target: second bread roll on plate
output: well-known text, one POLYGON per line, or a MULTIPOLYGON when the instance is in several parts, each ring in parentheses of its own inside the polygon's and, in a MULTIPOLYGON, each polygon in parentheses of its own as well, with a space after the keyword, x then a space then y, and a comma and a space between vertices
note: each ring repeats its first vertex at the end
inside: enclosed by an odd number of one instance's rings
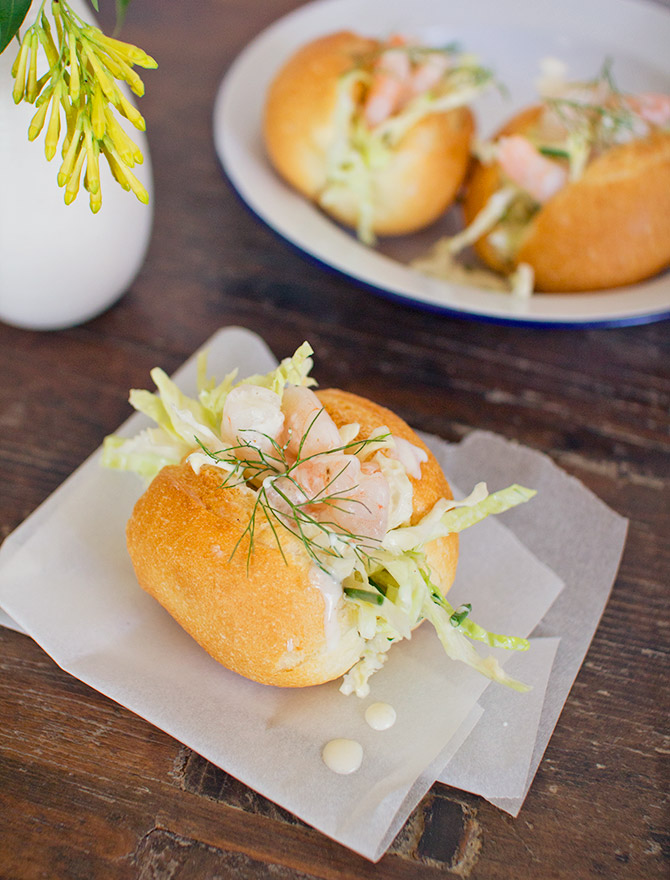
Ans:
POLYGON ((490 80, 490 74, 468 58, 465 62, 448 50, 433 50, 408 44, 398 37, 386 43, 345 31, 315 39, 294 54, 271 82, 265 106, 264 135, 267 152, 276 170, 292 186, 343 224, 356 229, 360 238, 370 244, 375 237, 415 232, 436 220, 454 200, 468 166, 474 122, 467 105, 490 80))
POLYGON ((631 284, 655 275, 670 265, 670 95, 625 95, 614 87, 607 67, 598 79, 588 83, 565 83, 558 93, 514 116, 495 137, 491 146, 491 156, 485 156, 474 167, 464 198, 464 216, 468 226, 491 210, 495 194, 510 194, 501 217, 491 214, 486 230, 473 245, 481 258, 496 271, 510 272, 522 263, 533 267, 536 290, 548 292, 574 292, 596 290, 631 284))

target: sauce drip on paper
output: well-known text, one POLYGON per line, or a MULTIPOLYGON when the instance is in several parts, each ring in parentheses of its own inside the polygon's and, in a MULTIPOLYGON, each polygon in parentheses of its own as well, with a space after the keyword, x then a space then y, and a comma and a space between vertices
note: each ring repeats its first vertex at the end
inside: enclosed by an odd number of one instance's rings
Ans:
POLYGON ((363 756, 363 751, 362 746, 357 741, 341 738, 329 741, 323 749, 322 756, 324 762, 333 772, 343 775, 348 775, 358 770, 361 764, 363 756))
POLYGON ((390 704, 381 702, 376 702, 369 705, 365 712, 365 719, 367 723, 372 729, 380 731, 388 729, 393 726, 396 720, 396 713, 394 709, 390 704))
MULTIPOLYGON (((363 757, 363 749, 360 743, 354 740, 343 738, 329 740, 322 752, 322 758, 327 767, 337 774, 347 775, 357 771, 361 765, 363 757)), ((381 702, 374 702, 365 710, 365 720, 372 729, 380 731, 391 728, 396 720, 396 713, 393 707, 389 704, 381 702)))

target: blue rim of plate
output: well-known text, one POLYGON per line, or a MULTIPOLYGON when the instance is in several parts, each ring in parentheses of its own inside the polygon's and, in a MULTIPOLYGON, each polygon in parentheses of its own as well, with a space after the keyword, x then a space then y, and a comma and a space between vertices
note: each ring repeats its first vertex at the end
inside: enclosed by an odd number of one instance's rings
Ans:
MULTIPOLYGON (((328 261, 305 245, 295 241, 288 229, 284 229, 264 213, 244 191, 244 182, 227 154, 226 143, 227 131, 223 119, 226 115, 227 100, 236 87, 235 78, 240 67, 248 56, 272 33, 313 12, 318 13, 320 9, 342 4, 344 0, 314 0, 272 23, 254 38, 239 54, 228 69, 219 87, 214 107, 213 128, 215 148, 223 173, 240 201, 254 217, 258 219, 279 238, 309 262, 351 282, 377 296, 413 309, 454 318, 491 324, 548 329, 601 329, 638 326, 670 319, 670 273, 667 274, 669 300, 660 307, 644 311, 584 318, 568 317, 564 318, 499 314, 435 302, 407 292, 395 290, 361 277, 354 271, 328 261)), ((359 4, 376 5, 382 0, 356 0, 359 4)), ((630 7, 629 0, 613 0, 630 7)), ((610 292, 601 292, 599 296, 607 297, 610 292)), ((582 294, 567 294, 568 299, 582 294)), ((639 8, 644 11, 646 4, 640 3, 639 8)), ((626 292, 624 288, 613 293, 626 292)), ((277 179, 278 185, 287 187, 277 179)), ((636 294, 631 288, 631 298, 636 294)), ((657 12, 660 7, 653 7, 657 12)))
POLYGON ((670 308, 664 312, 636 315, 618 319, 606 319, 590 321, 575 321, 531 320, 482 314, 434 304, 380 287, 357 277, 323 260, 286 237, 253 208, 236 187, 220 159, 221 171, 242 206, 256 219, 260 221, 274 236, 309 263, 346 280, 384 299, 421 311, 474 322, 501 325, 540 329, 609 329, 644 325, 670 319, 670 308))

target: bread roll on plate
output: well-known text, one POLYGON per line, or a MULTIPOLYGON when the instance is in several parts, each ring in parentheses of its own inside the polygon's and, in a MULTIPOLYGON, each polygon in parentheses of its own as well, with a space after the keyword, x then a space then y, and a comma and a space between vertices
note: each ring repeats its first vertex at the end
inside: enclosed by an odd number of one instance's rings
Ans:
POLYGON ((296 52, 280 70, 268 89, 264 117, 264 136, 267 153, 276 170, 292 186, 344 225, 355 228, 361 240, 371 244, 376 236, 397 235, 414 232, 436 220, 455 198, 467 169, 474 122, 467 105, 491 82, 491 75, 470 56, 460 55, 453 49, 429 49, 397 36, 385 42, 344 31, 317 38, 296 52))
POLYGON ((332 389, 314 393, 310 387, 311 348, 306 343, 272 373, 237 382, 231 374, 221 384, 203 383, 197 399, 186 398, 160 370, 151 371, 159 393, 131 391, 131 403, 159 423, 132 439, 106 438, 103 459, 105 466, 134 470, 151 479, 127 523, 127 545, 138 581, 209 654, 227 668, 263 684, 292 687, 319 684, 345 675, 342 691, 367 694, 369 676, 384 663, 387 651, 425 618, 431 619, 449 655, 464 660, 496 680, 518 687, 492 658, 481 658, 468 639, 525 650, 526 640, 488 634, 469 619, 467 609, 453 609, 444 597, 453 582, 458 555, 458 531, 490 513, 498 513, 531 497, 533 493, 515 486, 489 496, 482 484, 463 502, 454 501, 447 481, 431 451, 404 421, 389 410, 349 392, 332 389))
MULTIPOLYGON (((625 95, 614 86, 608 65, 592 83, 569 83, 555 79, 547 83, 543 102, 516 115, 482 151, 481 159, 474 167, 464 197, 464 215, 471 232, 480 226, 474 247, 481 258, 496 271, 508 273, 523 263, 532 267, 537 291, 582 292, 627 285, 655 275, 670 265, 670 95, 625 95)), ((467 233, 459 239, 465 245, 475 236, 467 233)))

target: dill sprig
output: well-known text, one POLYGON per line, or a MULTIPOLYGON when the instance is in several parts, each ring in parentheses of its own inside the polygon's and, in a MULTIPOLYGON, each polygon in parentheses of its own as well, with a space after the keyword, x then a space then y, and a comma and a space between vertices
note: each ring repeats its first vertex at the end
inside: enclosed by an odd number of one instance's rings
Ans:
POLYGON ((626 101, 626 97, 616 84, 612 72, 612 59, 606 59, 598 75, 594 79, 584 83, 584 88, 595 93, 603 87, 604 95, 601 101, 582 101, 575 98, 551 97, 545 98, 545 103, 556 115, 568 131, 586 139, 593 149, 604 149, 614 144, 621 133, 634 131, 639 117, 626 101))
POLYGON ((585 134, 594 145, 603 147, 613 142, 622 130, 633 131, 635 126, 637 115, 620 100, 611 106, 581 101, 565 98, 547 98, 546 103, 559 117, 568 130, 573 130, 585 134))
POLYGON ((219 487, 223 489, 244 485, 255 490, 257 494, 247 523, 231 552, 231 560, 244 540, 248 538, 247 571, 254 553, 259 513, 264 516, 283 559, 287 562, 281 538, 281 531, 288 532, 301 542, 311 560, 322 570, 327 571, 325 561, 329 558, 343 558, 343 543, 352 549, 357 559, 365 562, 376 545, 372 538, 355 532, 331 520, 317 518, 310 510, 313 505, 340 510, 345 506, 365 503, 351 494, 358 486, 340 490, 334 485, 349 465, 345 463, 335 474, 330 475, 322 487, 312 494, 298 480, 295 473, 299 467, 312 460, 339 453, 358 455, 371 444, 383 444, 389 439, 389 433, 353 440, 325 451, 303 455, 305 445, 317 419, 324 412, 323 408, 316 412, 299 440, 296 461, 289 461, 288 449, 291 437, 283 445, 268 434, 252 429, 239 430, 236 444, 217 451, 210 450, 197 438, 198 447, 217 465, 229 470, 219 487), (270 450, 261 449, 253 440, 240 435, 246 434, 266 440, 270 450), (268 493, 269 486, 287 508, 279 508, 268 493), (292 497, 281 484, 282 479, 285 487, 294 486, 298 497, 292 497))
MULTIPOLYGON (((281 446, 268 435, 255 431, 248 432, 262 436, 270 441, 278 452, 277 456, 269 454, 250 441, 243 440, 237 444, 229 446, 217 451, 213 451, 206 447, 200 439, 195 437, 196 442, 202 451, 218 465, 229 471, 219 488, 232 488, 242 485, 258 486, 266 476, 277 475, 284 472, 286 460, 286 448, 281 446)), ((246 433, 245 429, 239 433, 246 433)))
MULTIPOLYGON (((259 492, 259 497, 264 496, 261 506, 272 528, 273 524, 271 517, 302 542, 311 560, 326 572, 324 558, 343 558, 343 553, 337 543, 333 543, 332 538, 349 545, 358 559, 364 561, 370 557, 368 550, 373 550, 374 542, 369 537, 354 532, 332 521, 319 519, 307 510, 313 504, 332 504, 358 501, 341 493, 324 494, 322 489, 318 496, 308 497, 306 492, 304 501, 295 501, 283 492, 275 484, 273 488, 290 509, 288 513, 272 505, 269 501, 264 486, 259 492), (319 538, 326 540, 326 544, 322 543, 319 538)), ((273 534, 281 552, 281 544, 277 531, 273 527, 273 534)))

